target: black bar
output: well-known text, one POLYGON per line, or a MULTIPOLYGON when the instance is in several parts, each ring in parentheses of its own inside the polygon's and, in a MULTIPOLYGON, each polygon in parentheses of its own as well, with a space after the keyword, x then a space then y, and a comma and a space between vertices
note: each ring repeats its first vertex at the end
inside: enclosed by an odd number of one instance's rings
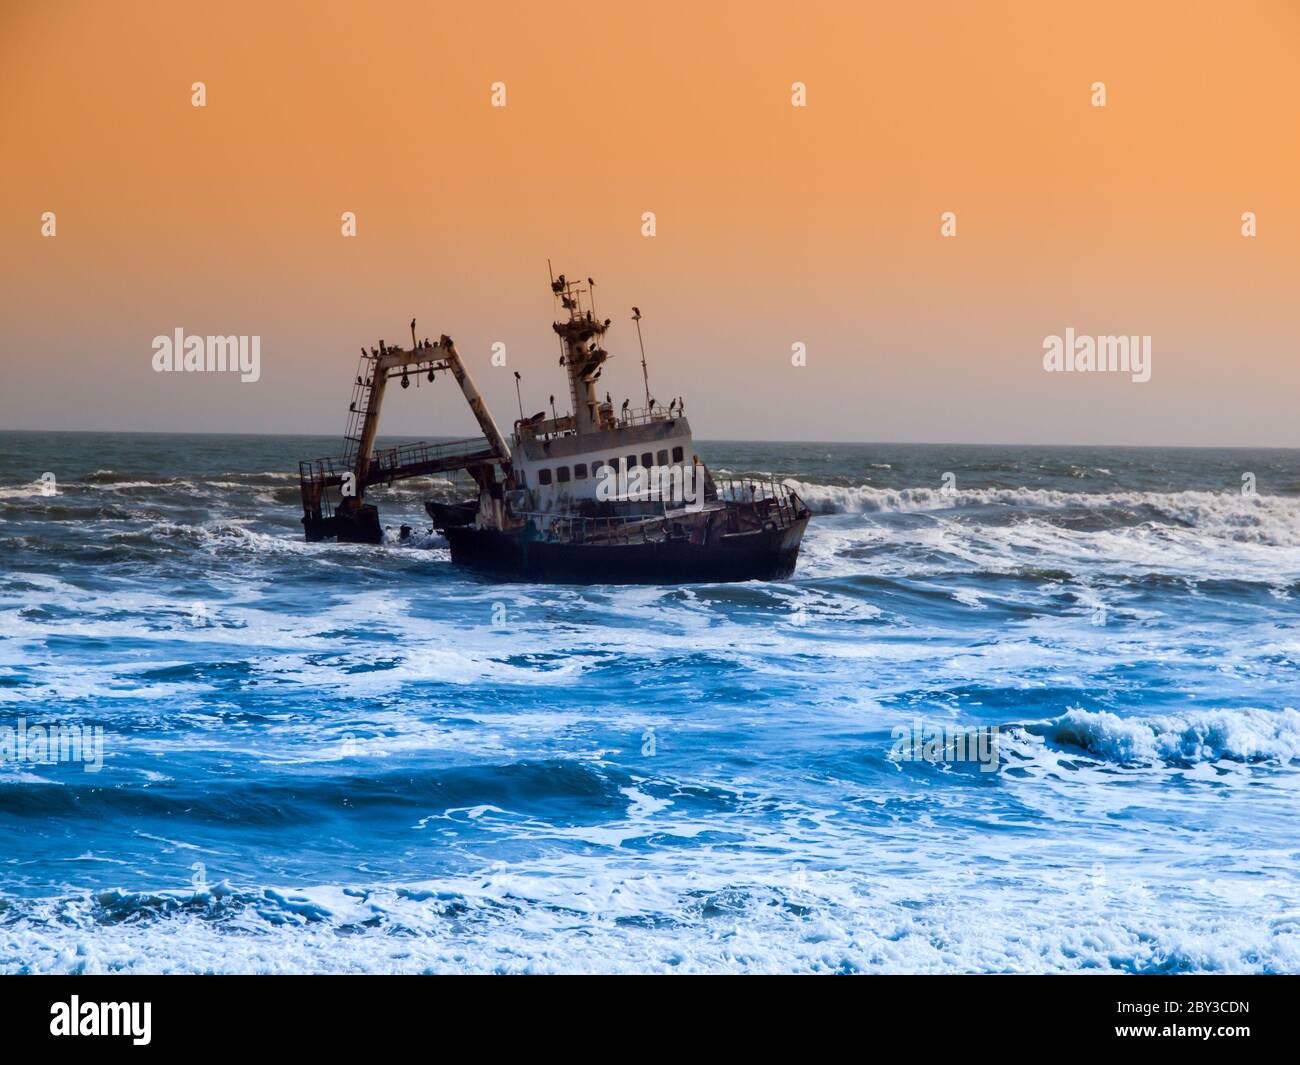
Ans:
POLYGON ((1102 1050, 1175 1051, 1181 1055, 1198 1045, 1219 1058, 1282 1046, 1294 1032, 1293 1003, 1300 984, 1294 976, 1026 976, 692 977, 218 976, 99 975, 7 977, 0 981, 0 1023, 7 1050, 96 1049, 114 1043, 129 1051, 202 1052, 204 1056, 231 1051, 318 1050, 332 1055, 408 1044, 413 1039, 440 1056, 477 1046, 481 1053, 595 1050, 594 1039, 610 1039, 605 1051, 650 1043, 694 1056, 707 1046, 735 1052, 744 1046, 772 1049, 774 1037, 789 1039, 811 1056, 849 1039, 861 1051, 950 1053, 956 1048, 996 1055, 1011 1050, 1038 1057, 1102 1050), (132 1036, 53 1035, 50 1024, 64 1024, 75 995, 83 1015, 89 1003, 137 1003, 140 1022, 149 1003, 148 1044, 137 1045, 132 1036))

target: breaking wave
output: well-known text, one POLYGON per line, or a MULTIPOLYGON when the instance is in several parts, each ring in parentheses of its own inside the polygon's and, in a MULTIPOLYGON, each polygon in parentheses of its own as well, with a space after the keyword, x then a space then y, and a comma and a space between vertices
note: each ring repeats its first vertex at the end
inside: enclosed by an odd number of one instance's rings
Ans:
POLYGON ((1106 711, 1089 711, 1077 708, 1049 722, 1024 726, 1026 732, 1041 737, 1052 745, 1084 751, 1095 758, 1123 766, 1148 766, 1162 764, 1184 766, 1221 761, 1288 764, 1300 759, 1300 712, 1292 708, 1277 710, 1247 708, 1125 718, 1106 711))
POLYGON ((1300 546, 1300 498, 1228 492, 1187 491, 1166 493, 1144 492, 1080 493, 1046 489, 981 489, 945 491, 930 487, 891 489, 862 486, 841 486, 787 479, 784 483, 796 491, 814 513, 825 514, 919 513, 975 511, 979 508, 1002 508, 1009 511, 1065 514, 1079 512, 1109 519, 1114 524, 1164 523, 1199 530, 1222 538, 1280 546, 1300 546))

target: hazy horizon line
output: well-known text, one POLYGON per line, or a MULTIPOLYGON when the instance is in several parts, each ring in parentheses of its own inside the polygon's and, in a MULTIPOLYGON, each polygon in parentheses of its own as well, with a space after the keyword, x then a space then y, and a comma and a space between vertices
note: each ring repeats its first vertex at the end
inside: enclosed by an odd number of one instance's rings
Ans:
MULTIPOLYGON (((1097 449, 1207 450, 1213 451, 1240 450, 1300 451, 1300 445, 1236 444, 1202 444, 1038 442, 1011 441, 981 442, 950 440, 816 440, 783 438, 701 437, 699 443, 738 444, 782 444, 828 446, 864 446, 984 447, 993 448, 1025 447, 1097 449)), ((180 436, 318 438, 330 437, 335 434, 301 432, 255 431, 101 429, 20 429, 0 428, 0 434, 88 434, 138 436, 180 436)), ((451 440, 464 438, 446 434, 425 435, 400 433, 378 434, 376 439, 451 440)))

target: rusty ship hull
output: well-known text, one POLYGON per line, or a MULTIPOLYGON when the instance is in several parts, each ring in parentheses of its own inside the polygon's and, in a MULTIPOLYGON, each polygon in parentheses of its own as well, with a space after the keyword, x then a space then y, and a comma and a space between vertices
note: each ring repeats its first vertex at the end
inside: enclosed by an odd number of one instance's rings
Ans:
POLYGON ((464 525, 441 529, 449 544, 452 561, 488 577, 511 580, 580 584, 650 584, 705 583, 787 579, 795 571, 800 545, 809 519, 806 511, 784 524, 769 523, 764 527, 697 538, 686 532, 630 541, 616 537, 555 539, 531 526, 513 533, 464 525))

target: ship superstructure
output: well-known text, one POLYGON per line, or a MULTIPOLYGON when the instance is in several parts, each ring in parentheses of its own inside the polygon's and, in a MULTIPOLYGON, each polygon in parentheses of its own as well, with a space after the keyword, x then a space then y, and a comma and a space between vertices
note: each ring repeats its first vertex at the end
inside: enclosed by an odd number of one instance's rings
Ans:
POLYGON ((561 342, 561 364, 566 371, 572 414, 547 419, 544 412, 514 424, 514 487, 529 492, 528 508, 545 514, 587 509, 589 504, 599 501, 602 470, 698 467, 701 480, 708 476, 694 451, 690 426, 684 411, 684 402, 674 399, 666 406, 656 402, 646 389, 645 406, 632 408, 628 400, 616 411, 607 392, 602 400, 598 383, 610 354, 602 344, 611 321, 597 319, 587 302, 591 291, 560 276, 551 285, 565 315, 552 325, 561 342))

